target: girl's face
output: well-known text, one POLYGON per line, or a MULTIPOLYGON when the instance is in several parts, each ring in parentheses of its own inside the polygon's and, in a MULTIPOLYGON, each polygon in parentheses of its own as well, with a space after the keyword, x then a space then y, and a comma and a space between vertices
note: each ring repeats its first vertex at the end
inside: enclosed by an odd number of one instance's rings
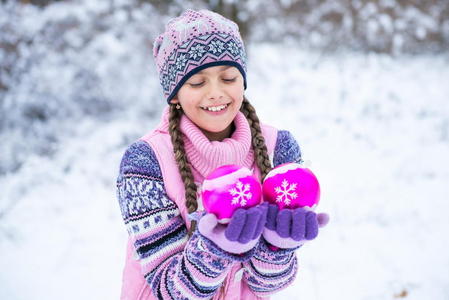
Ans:
POLYGON ((182 86, 175 97, 171 101, 171 103, 179 103, 187 117, 199 127, 210 140, 221 140, 230 136, 232 129, 231 125, 236 115, 240 109, 243 99, 244 87, 243 77, 237 68, 232 66, 224 65, 206 68, 190 77, 182 86))

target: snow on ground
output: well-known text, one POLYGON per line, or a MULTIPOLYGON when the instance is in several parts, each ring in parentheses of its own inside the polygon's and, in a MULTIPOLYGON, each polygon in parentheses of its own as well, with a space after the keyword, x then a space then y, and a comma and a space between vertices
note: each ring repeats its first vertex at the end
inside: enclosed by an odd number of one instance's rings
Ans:
MULTIPOLYGON (((442 57, 401 57, 394 59, 386 56, 345 54, 330 56, 299 51, 293 46, 282 45, 274 46, 257 44, 249 47, 248 97, 256 108, 261 121, 292 132, 303 149, 303 158, 312 162, 312 168, 320 180, 323 195, 318 210, 328 212, 331 218, 330 224, 321 230, 319 237, 298 251, 300 267, 297 279, 290 287, 276 295, 272 299, 343 299, 350 300, 373 299, 393 299, 406 290, 406 299, 448 299, 449 295, 448 210, 449 116, 448 95, 449 61, 442 57)), ((2 190, 0 204, 8 210, 0 219, 0 298, 13 300, 32 299, 118 299, 125 252, 126 231, 121 218, 115 192, 115 182, 121 157, 127 145, 153 128, 159 120, 159 116, 143 115, 131 110, 109 122, 86 120, 74 125, 76 134, 63 137, 57 154, 51 159, 31 156, 19 172, 0 178, 2 190)), ((161 96, 159 112, 165 106, 161 96)))

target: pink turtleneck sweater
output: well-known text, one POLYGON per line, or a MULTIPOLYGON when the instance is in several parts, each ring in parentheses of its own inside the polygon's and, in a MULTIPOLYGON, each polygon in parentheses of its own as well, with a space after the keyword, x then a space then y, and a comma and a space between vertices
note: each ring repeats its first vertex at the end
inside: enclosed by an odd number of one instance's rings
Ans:
POLYGON ((233 164, 246 167, 252 170, 254 162, 254 152, 251 146, 251 131, 248 122, 242 112, 238 112, 234 120, 235 129, 230 138, 226 138, 221 141, 210 141, 200 129, 185 115, 182 116, 180 122, 180 130, 184 135, 183 139, 185 148, 189 161, 194 169, 204 178, 215 169, 220 166, 228 164, 233 164))

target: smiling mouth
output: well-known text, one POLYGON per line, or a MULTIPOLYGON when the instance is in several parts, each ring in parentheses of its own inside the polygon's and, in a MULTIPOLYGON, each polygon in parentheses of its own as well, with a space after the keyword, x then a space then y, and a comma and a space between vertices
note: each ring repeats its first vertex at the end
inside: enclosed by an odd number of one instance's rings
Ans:
POLYGON ((213 111, 211 112, 216 112, 226 109, 229 105, 231 103, 229 103, 225 104, 211 107, 200 107, 204 110, 213 111))

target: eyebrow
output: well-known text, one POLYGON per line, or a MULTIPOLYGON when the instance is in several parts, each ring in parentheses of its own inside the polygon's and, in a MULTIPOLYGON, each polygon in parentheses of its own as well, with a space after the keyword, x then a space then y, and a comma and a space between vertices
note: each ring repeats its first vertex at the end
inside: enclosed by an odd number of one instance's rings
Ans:
MULTIPOLYGON (((220 71, 223 71, 233 66, 227 65, 223 66, 222 66, 220 71)), ((203 70, 202 70, 197 73, 197 74, 201 74, 205 71, 203 70)))

